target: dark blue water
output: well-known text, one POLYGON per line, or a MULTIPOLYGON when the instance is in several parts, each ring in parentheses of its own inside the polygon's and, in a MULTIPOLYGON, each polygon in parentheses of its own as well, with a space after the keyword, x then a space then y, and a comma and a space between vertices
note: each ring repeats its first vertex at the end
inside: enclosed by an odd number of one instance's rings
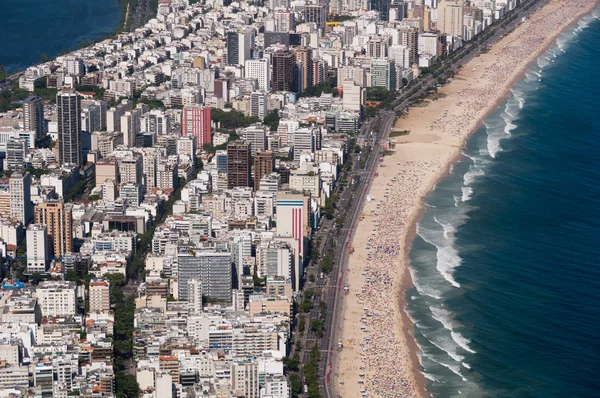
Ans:
POLYGON ((46 53, 51 59, 67 48, 76 49, 81 42, 89 42, 107 35, 114 31, 119 22, 121 9, 119 0, 0 0, 0 48, 0 62, 7 71, 14 71, 21 70, 38 62, 42 53, 46 53))
POLYGON ((427 388, 435 397, 600 397, 600 178, 600 86, 597 73, 600 62, 600 21, 594 15, 584 18, 575 29, 561 35, 557 44, 527 72, 527 77, 513 88, 510 99, 485 121, 485 125, 469 140, 464 157, 426 200, 426 211, 410 254, 414 287, 407 295, 409 313, 415 324, 415 337, 422 350, 421 361, 427 380, 427 388))

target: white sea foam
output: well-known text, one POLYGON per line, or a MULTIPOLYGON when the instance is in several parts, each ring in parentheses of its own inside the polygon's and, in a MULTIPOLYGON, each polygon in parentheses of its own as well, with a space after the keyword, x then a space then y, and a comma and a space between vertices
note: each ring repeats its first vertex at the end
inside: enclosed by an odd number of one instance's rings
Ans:
POLYGON ((439 300, 441 299, 441 293, 432 287, 420 281, 412 267, 408 267, 413 283, 418 292, 422 296, 427 296, 439 300))
POLYGON ((446 281, 448 282, 453 286, 458 288, 461 285, 453 278, 453 269, 461 265, 461 259, 456 249, 451 245, 454 242, 443 239, 435 239, 436 231, 432 230, 424 229, 418 223, 417 230, 417 234, 426 242, 436 247, 436 257, 437 261, 436 268, 446 281))
POLYGON ((438 220, 437 216, 434 216, 434 221, 441 226, 442 226, 444 233, 444 237, 447 239, 451 239, 456 231, 455 227, 449 223, 442 223, 442 222, 438 220))
POLYGON ((471 366, 468 364, 464 362, 463 361, 462 366, 468 369, 471 369, 471 366))
POLYGON ((434 382, 439 382, 439 380, 438 380, 432 375, 428 373, 424 372, 423 371, 423 376, 428 379, 434 382))
POLYGON ((442 308, 437 307, 433 306, 428 307, 432 313, 432 317, 443 325, 444 328, 450 331, 453 331, 453 326, 450 312, 442 308))
POLYGON ((451 334, 452 339, 463 349, 468 352, 473 354, 477 352, 473 350, 469 347, 470 340, 461 335, 460 333, 452 331, 451 334))
POLYGON ((464 184, 464 185, 468 186, 472 184, 476 178, 485 175, 485 173, 475 165, 471 165, 467 174, 466 172, 463 178, 464 184))
POLYGON ((463 381, 467 381, 467 380, 460 372, 460 366, 456 365, 452 365, 446 364, 440 361, 438 361, 433 358, 429 357, 429 359, 438 364, 447 368, 455 374, 459 376, 463 381))
POLYGON ((474 353, 476 352, 469 347, 470 340, 466 338, 459 333, 454 330, 455 326, 452 318, 453 318, 451 313, 445 309, 433 306, 429 306, 433 318, 442 324, 444 328, 450 331, 451 336, 453 341, 460 347, 464 350, 470 353, 474 353))
POLYGON ((461 198, 462 202, 465 202, 470 200, 472 196, 473 192, 473 188, 468 186, 465 186, 461 187, 462 192, 462 196, 461 198))
POLYGON ((429 342, 439 349, 440 350, 446 353, 450 358, 456 362, 461 363, 464 358, 464 357, 458 354, 452 344, 450 339, 446 339, 443 343, 436 342, 435 339, 429 339, 428 337, 429 342))

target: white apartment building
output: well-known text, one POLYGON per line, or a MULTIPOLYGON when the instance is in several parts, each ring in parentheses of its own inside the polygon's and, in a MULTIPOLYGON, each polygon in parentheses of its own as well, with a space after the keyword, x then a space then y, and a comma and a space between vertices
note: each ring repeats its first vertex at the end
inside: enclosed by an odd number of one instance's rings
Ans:
POLYGON ((256 79, 258 83, 258 89, 264 91, 270 91, 270 86, 269 63, 268 59, 263 58, 261 59, 250 59, 245 61, 244 77, 247 79, 256 79))
POLYGON ((46 226, 39 224, 30 224, 26 232, 27 254, 27 273, 31 274, 38 273, 42 273, 46 272, 49 264, 48 249, 48 238, 46 226))
POLYGON ((41 310, 42 316, 52 317, 57 316, 68 316, 76 314, 76 283, 71 281, 43 281, 38 286, 36 290, 36 295, 38 299, 38 304, 41 310))

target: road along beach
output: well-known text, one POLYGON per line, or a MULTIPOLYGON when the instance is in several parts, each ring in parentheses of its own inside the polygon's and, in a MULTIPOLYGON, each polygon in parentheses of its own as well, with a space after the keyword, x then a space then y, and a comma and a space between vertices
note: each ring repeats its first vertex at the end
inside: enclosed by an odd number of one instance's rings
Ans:
MULTIPOLYGON (((385 155, 372 186, 353 240, 354 253, 350 257, 347 270, 343 270, 344 285, 348 287, 347 294, 340 295, 342 300, 335 340, 343 344, 343 348, 334 354, 334 383, 338 394, 343 397, 359 397, 364 394, 373 397, 414 397, 427 396, 424 377, 420 370, 417 354, 417 347, 411 335, 412 325, 405 312, 404 294, 406 286, 411 283, 407 260, 407 254, 425 197, 458 157, 467 139, 487 115, 494 111, 507 96, 512 85, 522 77, 529 64, 537 59, 555 40, 557 35, 595 7, 595 1, 553 1, 548 3, 493 46, 490 51, 475 58, 465 65, 450 83, 440 89, 435 97, 411 108, 407 116, 398 120, 395 131, 409 131, 406 135, 391 134, 390 140, 396 144, 385 155)), ((450 265, 437 268, 449 283, 457 286, 450 265)))

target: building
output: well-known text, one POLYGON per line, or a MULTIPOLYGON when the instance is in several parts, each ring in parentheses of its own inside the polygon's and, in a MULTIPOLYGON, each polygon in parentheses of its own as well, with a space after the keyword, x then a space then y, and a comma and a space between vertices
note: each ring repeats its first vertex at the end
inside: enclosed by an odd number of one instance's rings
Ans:
POLYGON ((194 255, 187 253, 181 253, 178 257, 178 300, 189 300, 189 295, 188 288, 190 280, 196 279, 202 281, 202 294, 214 299, 231 301, 232 293, 232 266, 231 253, 227 252, 218 252, 200 251, 194 255))
POLYGON ((395 64, 393 60, 382 58, 377 59, 373 59, 371 65, 371 87, 381 87, 387 90, 392 91, 396 89, 396 75, 395 64))
POLYGON ((315 84, 314 73, 314 69, 312 53, 312 49, 309 47, 294 47, 294 54, 296 59, 297 71, 297 91, 301 92, 307 88, 315 84))
POLYGON ((343 91, 342 106, 344 110, 349 110, 354 111, 361 112, 366 102, 366 95, 365 90, 362 86, 357 85, 352 81, 344 81, 343 91))
POLYGON ((399 44, 407 48, 409 57, 407 62, 408 62, 409 67, 418 62, 418 29, 411 27, 403 27, 405 26, 399 28, 398 32, 400 36, 399 40, 399 44))
POLYGON ((242 361, 234 361, 231 365, 231 387, 234 395, 249 398, 259 398, 259 386, 258 363, 255 361, 244 360, 242 361))
POLYGON ((266 144, 266 138, 268 127, 259 123, 257 123, 250 126, 243 130, 243 135, 246 142, 250 143, 250 148, 253 155, 257 153, 265 150, 266 144))
POLYGON ((121 184, 126 183, 142 184, 143 180, 143 160, 141 156, 137 154, 132 155, 134 156, 129 156, 122 159, 118 162, 118 166, 120 181, 121 184))
POLYGON ((391 4, 391 0, 369 0, 369 9, 373 11, 377 11, 379 14, 379 19, 382 21, 389 21, 389 13, 391 4))
POLYGON ((21 171, 24 167, 24 160, 27 153, 27 149, 25 141, 19 138, 10 137, 6 143, 6 148, 5 169, 12 171, 21 171))
POLYGON ((419 55, 428 55, 434 57, 439 57, 439 42, 437 33, 426 32, 419 35, 418 42, 418 51, 419 55))
POLYGON ((263 119, 268 113, 268 95, 266 91, 258 91, 250 93, 250 116, 259 117, 257 118, 263 119))
POLYGON ((44 112, 43 99, 38 96, 30 96, 23 101, 23 128, 27 131, 35 131, 36 135, 38 139, 43 137, 45 132, 44 123, 44 112))
POLYGON ((38 299, 38 304, 41 310, 42 316, 46 317, 67 316, 72 316, 77 313, 76 306, 76 291, 77 287, 75 282, 69 281, 44 281, 39 283, 36 289, 36 295, 38 299))
POLYGON ((183 112, 182 135, 187 136, 196 136, 198 148, 202 148, 204 144, 212 144, 211 123, 211 112, 209 107, 195 106, 188 107, 184 107, 183 112))
POLYGON ((254 190, 259 191, 260 187, 260 183, 263 176, 267 175, 272 173, 275 167, 274 158, 274 154, 271 152, 260 152, 255 155, 254 160, 254 190))
POLYGON ((244 73, 245 79, 256 79, 258 83, 258 89, 262 91, 270 91, 270 84, 269 63, 268 59, 260 58, 262 59, 250 59, 245 61, 244 73))
POLYGON ((95 179, 96 183, 96 188, 101 188, 106 180, 118 181, 118 171, 117 162, 114 160, 107 160, 105 161, 97 162, 95 167, 96 177, 95 179))
POLYGON ((101 279, 93 279, 89 284, 89 312, 104 312, 110 310, 110 284, 107 280, 101 279))
MULTIPOLYGON (((310 209, 310 197, 299 194, 280 193, 277 194, 277 207, 276 214, 277 234, 283 237, 291 237, 297 241, 296 245, 293 249, 297 252, 298 255, 304 257, 304 250, 305 240, 310 238, 311 234, 310 209)), ((302 272, 301 264, 297 265, 292 276, 292 281, 295 289, 299 289, 299 283, 302 272)))
POLYGON ((26 234, 27 254, 26 252, 27 260, 27 274, 42 273, 47 271, 49 264, 49 256, 48 241, 47 228, 45 225, 37 224, 30 224, 27 229, 26 234))
POLYGON ((23 173, 19 172, 15 172, 11 176, 9 180, 11 217, 21 222, 25 226, 33 219, 33 205, 31 201, 31 195, 30 191, 31 187, 31 175, 27 172, 23 173))
POLYGON ((175 189, 179 186, 178 169, 177 165, 164 162, 159 162, 157 166, 156 181, 156 187, 164 189, 175 189))
POLYGON ((238 140, 228 144, 227 149, 227 175, 228 189, 234 188, 240 186, 245 187, 250 186, 251 178, 251 154, 250 143, 248 142, 238 140))
POLYGON ((272 81, 271 83, 273 91, 292 91, 294 86, 293 82, 294 70, 294 58, 292 53, 288 50, 279 49, 272 54, 272 81))
POLYGON ((82 162, 81 145, 81 111, 80 98, 77 93, 70 91, 62 91, 57 94, 58 150, 59 159, 58 160, 60 164, 70 164, 79 166, 82 162))
POLYGON ((461 1, 441 0, 438 5, 438 13, 437 28, 440 32, 457 37, 462 37, 464 33, 464 3, 461 1))
POLYGON ((294 162, 299 163, 302 154, 310 154, 314 152, 316 148, 315 145, 315 141, 314 137, 315 133, 312 128, 308 127, 304 127, 296 130, 294 134, 293 142, 294 162))
POLYGON ((121 127, 121 131, 123 135, 123 144, 127 147, 136 147, 136 138, 140 131, 141 123, 140 121, 141 113, 140 109, 135 109, 126 112, 121 116, 120 121, 121 127))
POLYGON ((64 254, 73 252, 72 213, 72 205, 57 201, 49 201, 35 206, 35 223, 46 225, 49 244, 49 253, 58 258, 63 256, 64 254))
POLYGON ((255 35, 254 29, 248 27, 238 31, 232 31, 228 32, 226 37, 227 45, 227 65, 235 65, 244 66, 246 60, 251 59, 252 50, 254 45, 255 35))
POLYGON ((327 2, 324 4, 306 4, 304 7, 304 18, 305 22, 312 22, 316 24, 318 29, 321 31, 321 34, 324 34, 326 25, 327 15, 329 11, 327 2))

